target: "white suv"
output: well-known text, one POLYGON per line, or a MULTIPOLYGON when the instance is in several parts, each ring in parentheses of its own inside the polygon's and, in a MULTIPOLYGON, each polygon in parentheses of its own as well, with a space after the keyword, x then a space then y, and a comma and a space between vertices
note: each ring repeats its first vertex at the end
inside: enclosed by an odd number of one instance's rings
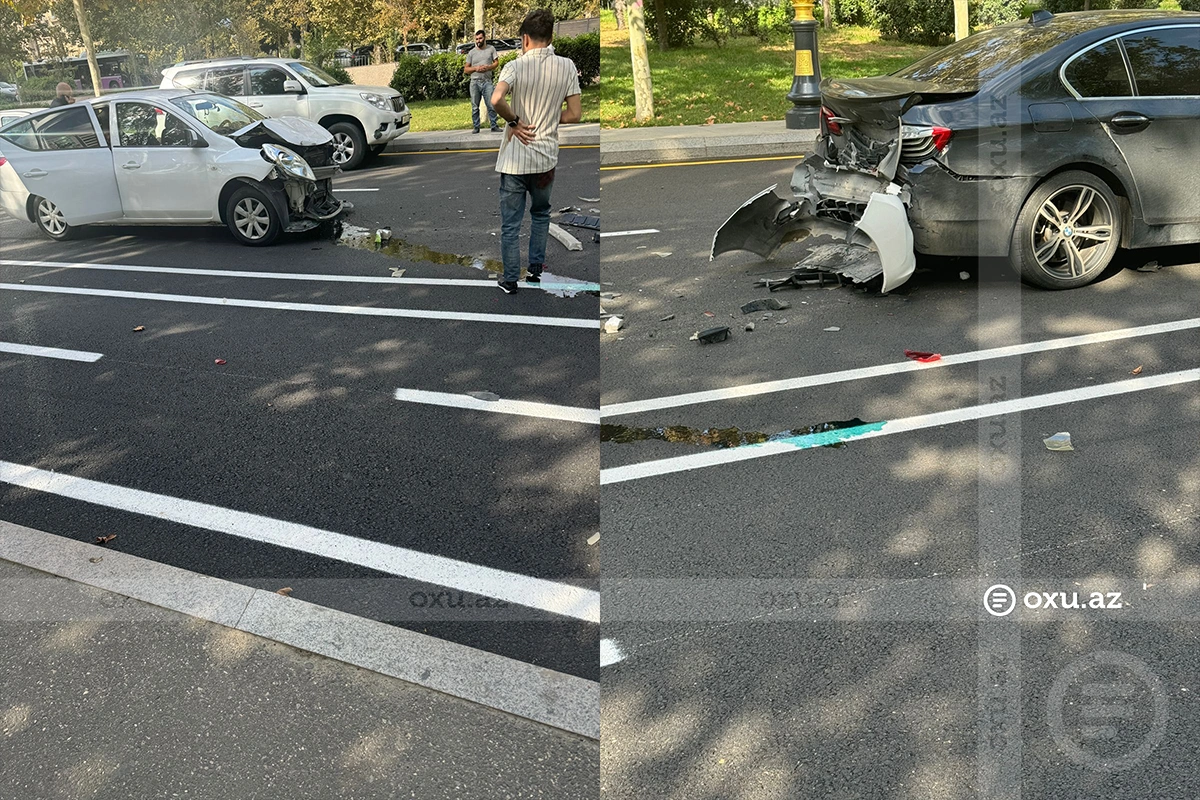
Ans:
POLYGON ((345 85, 308 62, 290 59, 266 58, 229 58, 179 63, 163 70, 162 88, 178 88, 219 93, 236 99, 268 117, 295 116, 318 122, 333 135, 336 148, 335 160, 343 169, 350 170, 362 165, 368 155, 382 153, 388 142, 409 130, 411 115, 400 93, 388 87, 345 85))

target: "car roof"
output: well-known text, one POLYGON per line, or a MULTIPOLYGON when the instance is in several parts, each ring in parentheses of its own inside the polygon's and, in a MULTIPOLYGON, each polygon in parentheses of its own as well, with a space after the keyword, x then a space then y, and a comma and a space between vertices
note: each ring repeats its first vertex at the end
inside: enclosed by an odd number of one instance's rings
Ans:
POLYGON ((1105 27, 1127 24, 1134 26, 1152 22, 1200 22, 1200 13, 1196 12, 1163 10, 1157 9, 1108 9, 1074 12, 1057 13, 1041 22, 1032 22, 1027 18, 1009 23, 1004 27, 1014 27, 1024 25, 1063 30, 1066 34, 1083 33, 1105 27))
POLYGON ((258 64, 267 64, 284 65, 302 61, 306 59, 269 57, 250 58, 246 57, 230 57, 228 58, 207 59, 192 61, 184 61, 168 67, 163 70, 163 75, 187 68, 199 68, 219 66, 229 66, 243 64, 249 65, 258 64))

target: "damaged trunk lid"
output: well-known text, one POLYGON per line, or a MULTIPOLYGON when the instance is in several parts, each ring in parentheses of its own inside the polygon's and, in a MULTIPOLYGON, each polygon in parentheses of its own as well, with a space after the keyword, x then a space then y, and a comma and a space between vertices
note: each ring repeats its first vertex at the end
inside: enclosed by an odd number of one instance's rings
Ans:
POLYGON ((927 82, 891 76, 882 77, 823 81, 822 88, 821 136, 817 144, 817 153, 832 165, 853 169, 890 180, 895 178, 905 145, 905 138, 902 134, 902 115, 915 105, 965 97, 975 93, 927 82))

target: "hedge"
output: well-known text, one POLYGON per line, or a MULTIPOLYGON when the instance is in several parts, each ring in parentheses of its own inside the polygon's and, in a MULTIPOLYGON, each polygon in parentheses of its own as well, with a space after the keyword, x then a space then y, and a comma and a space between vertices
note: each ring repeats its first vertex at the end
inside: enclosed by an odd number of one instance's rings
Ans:
MULTIPOLYGON (((400 57, 389 85, 410 101, 469 98, 469 86, 470 76, 464 73, 465 56, 457 53, 440 53, 425 59, 412 55, 400 57)), ((554 39, 553 45, 556 54, 572 59, 579 70, 581 86, 586 86, 598 79, 600 68, 600 41, 598 32, 571 38, 554 39)), ((520 54, 515 51, 501 55, 499 68, 495 74, 497 79, 504 66, 520 54)))

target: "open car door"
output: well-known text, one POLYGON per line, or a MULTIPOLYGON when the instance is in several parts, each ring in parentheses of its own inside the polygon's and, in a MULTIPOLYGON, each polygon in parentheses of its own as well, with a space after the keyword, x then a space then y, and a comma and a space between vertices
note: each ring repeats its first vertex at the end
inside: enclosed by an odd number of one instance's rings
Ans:
POLYGON ((0 148, 14 171, 30 194, 47 199, 57 207, 68 225, 79 225, 122 218, 123 213, 106 132, 102 131, 93 108, 89 103, 76 103, 33 115, 0 129, 0 148))

